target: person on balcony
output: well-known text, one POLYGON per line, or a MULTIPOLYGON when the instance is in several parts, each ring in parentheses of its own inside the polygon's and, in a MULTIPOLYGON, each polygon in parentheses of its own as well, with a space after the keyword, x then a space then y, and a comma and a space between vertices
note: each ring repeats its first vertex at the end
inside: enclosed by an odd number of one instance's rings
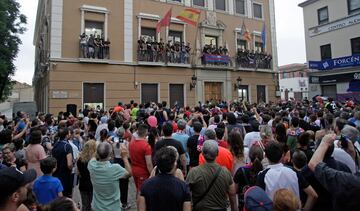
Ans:
POLYGON ((98 36, 94 39, 95 51, 95 58, 97 59, 101 58, 99 56, 101 44, 100 37, 100 35, 96 35, 98 36))
POLYGON ((88 49, 88 53, 87 58, 95 58, 94 51, 95 53, 95 49, 94 36, 92 33, 89 38, 87 43, 88 49))
POLYGON ((81 49, 80 55, 82 58, 86 58, 88 53, 87 52, 87 41, 88 37, 89 36, 85 35, 85 33, 82 33, 79 38, 80 42, 80 51, 81 49))
POLYGON ((190 63, 190 55, 191 49, 189 41, 185 47, 186 51, 185 60, 186 63, 190 63))
POLYGON ((109 50, 110 46, 110 42, 111 43, 109 39, 109 38, 105 41, 104 42, 104 56, 106 59, 110 59, 110 48, 109 50))

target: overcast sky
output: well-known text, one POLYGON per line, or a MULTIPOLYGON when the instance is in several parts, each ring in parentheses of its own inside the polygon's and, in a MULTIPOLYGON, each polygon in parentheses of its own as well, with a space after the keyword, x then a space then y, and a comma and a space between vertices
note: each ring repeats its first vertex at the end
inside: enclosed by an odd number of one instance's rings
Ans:
MULTIPOLYGON (((275 0, 276 10, 277 43, 278 51, 279 65, 294 63, 304 63, 306 60, 305 45, 302 9, 296 5, 305 0, 275 0)), ((13 78, 21 82, 25 82, 31 84, 34 70, 34 53, 33 38, 38 0, 18 0, 22 7, 20 8, 21 12, 26 15, 28 19, 27 30, 21 37, 23 43, 20 47, 20 51, 17 59, 15 63, 17 68, 15 75, 13 78)))

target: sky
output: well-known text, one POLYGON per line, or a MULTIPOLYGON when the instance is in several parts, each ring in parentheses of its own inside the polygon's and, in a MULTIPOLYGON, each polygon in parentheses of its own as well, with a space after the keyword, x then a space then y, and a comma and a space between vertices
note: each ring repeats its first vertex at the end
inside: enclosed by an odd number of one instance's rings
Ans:
MULTIPOLYGON (((304 29, 302 9, 297 5, 305 0, 275 0, 276 29, 277 33, 278 61, 278 66, 294 63, 302 63, 306 62, 304 29)), ((33 44, 33 38, 35 25, 38 0, 17 0, 21 5, 20 12, 27 16, 27 26, 26 24, 27 31, 22 35, 20 35, 22 42, 18 56, 15 63, 17 69, 13 78, 15 80, 31 84, 34 71, 34 54, 35 52, 33 44)))

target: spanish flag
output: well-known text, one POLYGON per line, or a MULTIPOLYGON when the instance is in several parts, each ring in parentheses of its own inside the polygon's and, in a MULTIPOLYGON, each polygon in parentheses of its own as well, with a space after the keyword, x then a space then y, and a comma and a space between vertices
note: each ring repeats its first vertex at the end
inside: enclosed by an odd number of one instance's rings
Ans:
POLYGON ((196 26, 198 21, 200 17, 200 13, 202 13, 198 10, 197 10, 190 8, 186 8, 188 9, 183 10, 176 18, 181 20, 190 25, 196 26))

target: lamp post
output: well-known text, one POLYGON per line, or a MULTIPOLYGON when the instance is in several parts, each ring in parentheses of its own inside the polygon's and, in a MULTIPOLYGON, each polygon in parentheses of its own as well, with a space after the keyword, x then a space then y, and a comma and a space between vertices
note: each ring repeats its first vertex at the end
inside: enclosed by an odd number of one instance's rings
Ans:
POLYGON ((191 77, 190 90, 190 91, 196 87, 197 80, 197 76, 196 78, 195 74, 191 77))
POLYGON ((234 89, 235 91, 240 88, 242 80, 240 76, 236 79, 236 83, 234 83, 234 89))

